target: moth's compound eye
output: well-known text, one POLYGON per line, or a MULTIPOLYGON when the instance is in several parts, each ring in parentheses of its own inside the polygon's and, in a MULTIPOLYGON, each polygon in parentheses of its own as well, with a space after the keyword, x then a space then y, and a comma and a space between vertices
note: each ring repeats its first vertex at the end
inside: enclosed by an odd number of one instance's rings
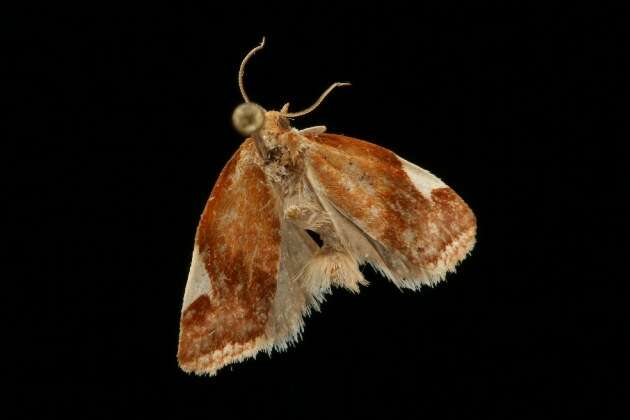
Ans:
POLYGON ((262 128, 265 120, 265 113, 262 107, 252 102, 247 102, 236 107, 232 116, 232 121, 235 128, 239 133, 245 136, 249 136, 262 128))
POLYGON ((289 120, 285 117, 281 115, 280 115, 278 119, 278 124, 281 128, 286 129, 290 129, 290 125, 289 120))

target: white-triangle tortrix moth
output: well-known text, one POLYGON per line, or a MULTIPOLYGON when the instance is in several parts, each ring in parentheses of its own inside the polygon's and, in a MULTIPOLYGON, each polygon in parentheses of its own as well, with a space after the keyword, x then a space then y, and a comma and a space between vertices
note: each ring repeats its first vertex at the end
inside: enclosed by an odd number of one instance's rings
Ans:
POLYGON ((243 69, 249 58, 264 45, 264 41, 243 59, 238 82, 245 102, 235 110, 233 117, 235 128, 248 137, 231 158, 221 173, 208 200, 197 229, 191 266, 182 307, 178 360, 182 369, 199 374, 215 374, 219 368, 255 355, 259 351, 283 350, 300 337, 307 314, 318 306, 334 285, 357 292, 365 280, 358 266, 368 263, 399 287, 414 289, 439 282, 470 252, 475 243, 476 221, 474 214, 462 199, 437 177, 380 146, 345 136, 326 133, 325 126, 300 130, 290 127, 289 120, 313 110, 332 89, 343 84, 334 84, 309 108, 300 112, 288 112, 288 103, 279 111, 267 111, 249 100, 243 87, 243 69), (319 235, 321 242, 316 241, 308 232, 319 235))

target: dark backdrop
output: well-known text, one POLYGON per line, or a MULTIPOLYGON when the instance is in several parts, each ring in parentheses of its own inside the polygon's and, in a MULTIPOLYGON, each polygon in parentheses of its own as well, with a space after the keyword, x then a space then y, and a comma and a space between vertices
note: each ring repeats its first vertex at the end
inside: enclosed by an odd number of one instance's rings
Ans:
POLYGON ((51 413, 110 417, 127 413, 207 418, 334 416, 429 417, 449 415, 505 418, 587 414, 599 418, 615 415, 614 402, 621 397, 623 360, 615 356, 625 341, 620 251, 628 248, 622 234, 624 169, 615 131, 622 119, 620 84, 626 56, 621 11, 454 6, 406 8, 276 5, 259 3, 259 7, 210 8, 91 8, 26 12, 8 25, 10 85, 17 94, 7 118, 13 130, 8 143, 19 151, 12 158, 19 172, 5 179, 27 223, 13 244, 29 252, 18 279, 44 300, 43 313, 23 334, 36 342, 34 357, 14 363, 34 372, 20 376, 22 410, 45 408, 51 413), (337 290, 307 322, 303 340, 287 352, 265 355, 221 370, 216 377, 194 377, 180 371, 176 362, 179 315, 197 221, 220 170, 242 140, 230 125, 231 112, 240 101, 236 77, 241 57, 265 35, 268 43, 246 70, 248 95, 271 110, 290 100, 293 110, 307 106, 333 81, 352 81, 353 87, 336 90, 315 113, 295 120, 295 127, 325 124, 330 131, 372 141, 439 175, 469 203, 479 219, 478 243, 472 254, 444 284, 417 292, 401 291, 367 268, 364 272, 371 284, 356 295, 337 290))

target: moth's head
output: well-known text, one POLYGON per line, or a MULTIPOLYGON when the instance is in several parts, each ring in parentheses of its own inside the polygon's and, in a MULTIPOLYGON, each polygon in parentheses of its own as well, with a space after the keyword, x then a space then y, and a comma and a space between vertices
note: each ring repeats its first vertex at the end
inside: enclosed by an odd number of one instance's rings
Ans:
POLYGON ((289 119, 307 114, 316 109, 330 92, 337 87, 350 85, 350 83, 342 83, 338 82, 331 85, 318 99, 313 105, 301 111, 295 112, 289 112, 289 103, 285 104, 280 111, 267 111, 258 104, 251 102, 245 91, 243 83, 243 78, 245 65, 254 53, 263 48, 265 40, 264 36, 261 44, 250 51, 245 57, 240 65, 238 80, 240 89, 244 102, 235 109, 232 116, 234 126, 238 132, 245 136, 251 136, 261 131, 270 134, 280 134, 291 129, 289 119))
POLYGON ((239 133, 246 137, 251 136, 258 132, 263 132, 270 135, 278 135, 291 129, 288 117, 280 111, 267 111, 258 104, 251 102, 245 102, 235 108, 232 117, 232 121, 234 126, 239 133))

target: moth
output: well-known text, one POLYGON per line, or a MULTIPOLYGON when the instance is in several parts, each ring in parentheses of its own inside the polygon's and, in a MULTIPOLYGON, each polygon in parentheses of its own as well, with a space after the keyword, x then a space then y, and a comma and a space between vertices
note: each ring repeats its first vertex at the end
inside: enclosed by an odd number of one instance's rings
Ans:
POLYGON ((251 357, 262 351, 283 350, 299 340, 304 326, 304 318, 317 309, 333 287, 342 287, 354 292, 367 283, 359 268, 363 264, 369 264, 400 288, 417 289, 440 282, 474 248, 477 219, 465 202, 439 178, 388 150, 368 142, 341 135, 327 133, 324 125, 301 130, 291 127, 289 120, 313 111, 333 89, 347 83, 335 83, 326 90, 312 106, 300 112, 289 112, 287 103, 280 111, 268 111, 250 101, 243 86, 244 68, 249 59, 264 46, 264 38, 260 45, 250 51, 241 62, 238 80, 244 102, 233 112, 233 122, 238 131, 247 137, 222 170, 208 200, 197 228, 191 266, 185 290, 181 314, 178 361, 183 371, 212 375, 226 365, 251 357))

